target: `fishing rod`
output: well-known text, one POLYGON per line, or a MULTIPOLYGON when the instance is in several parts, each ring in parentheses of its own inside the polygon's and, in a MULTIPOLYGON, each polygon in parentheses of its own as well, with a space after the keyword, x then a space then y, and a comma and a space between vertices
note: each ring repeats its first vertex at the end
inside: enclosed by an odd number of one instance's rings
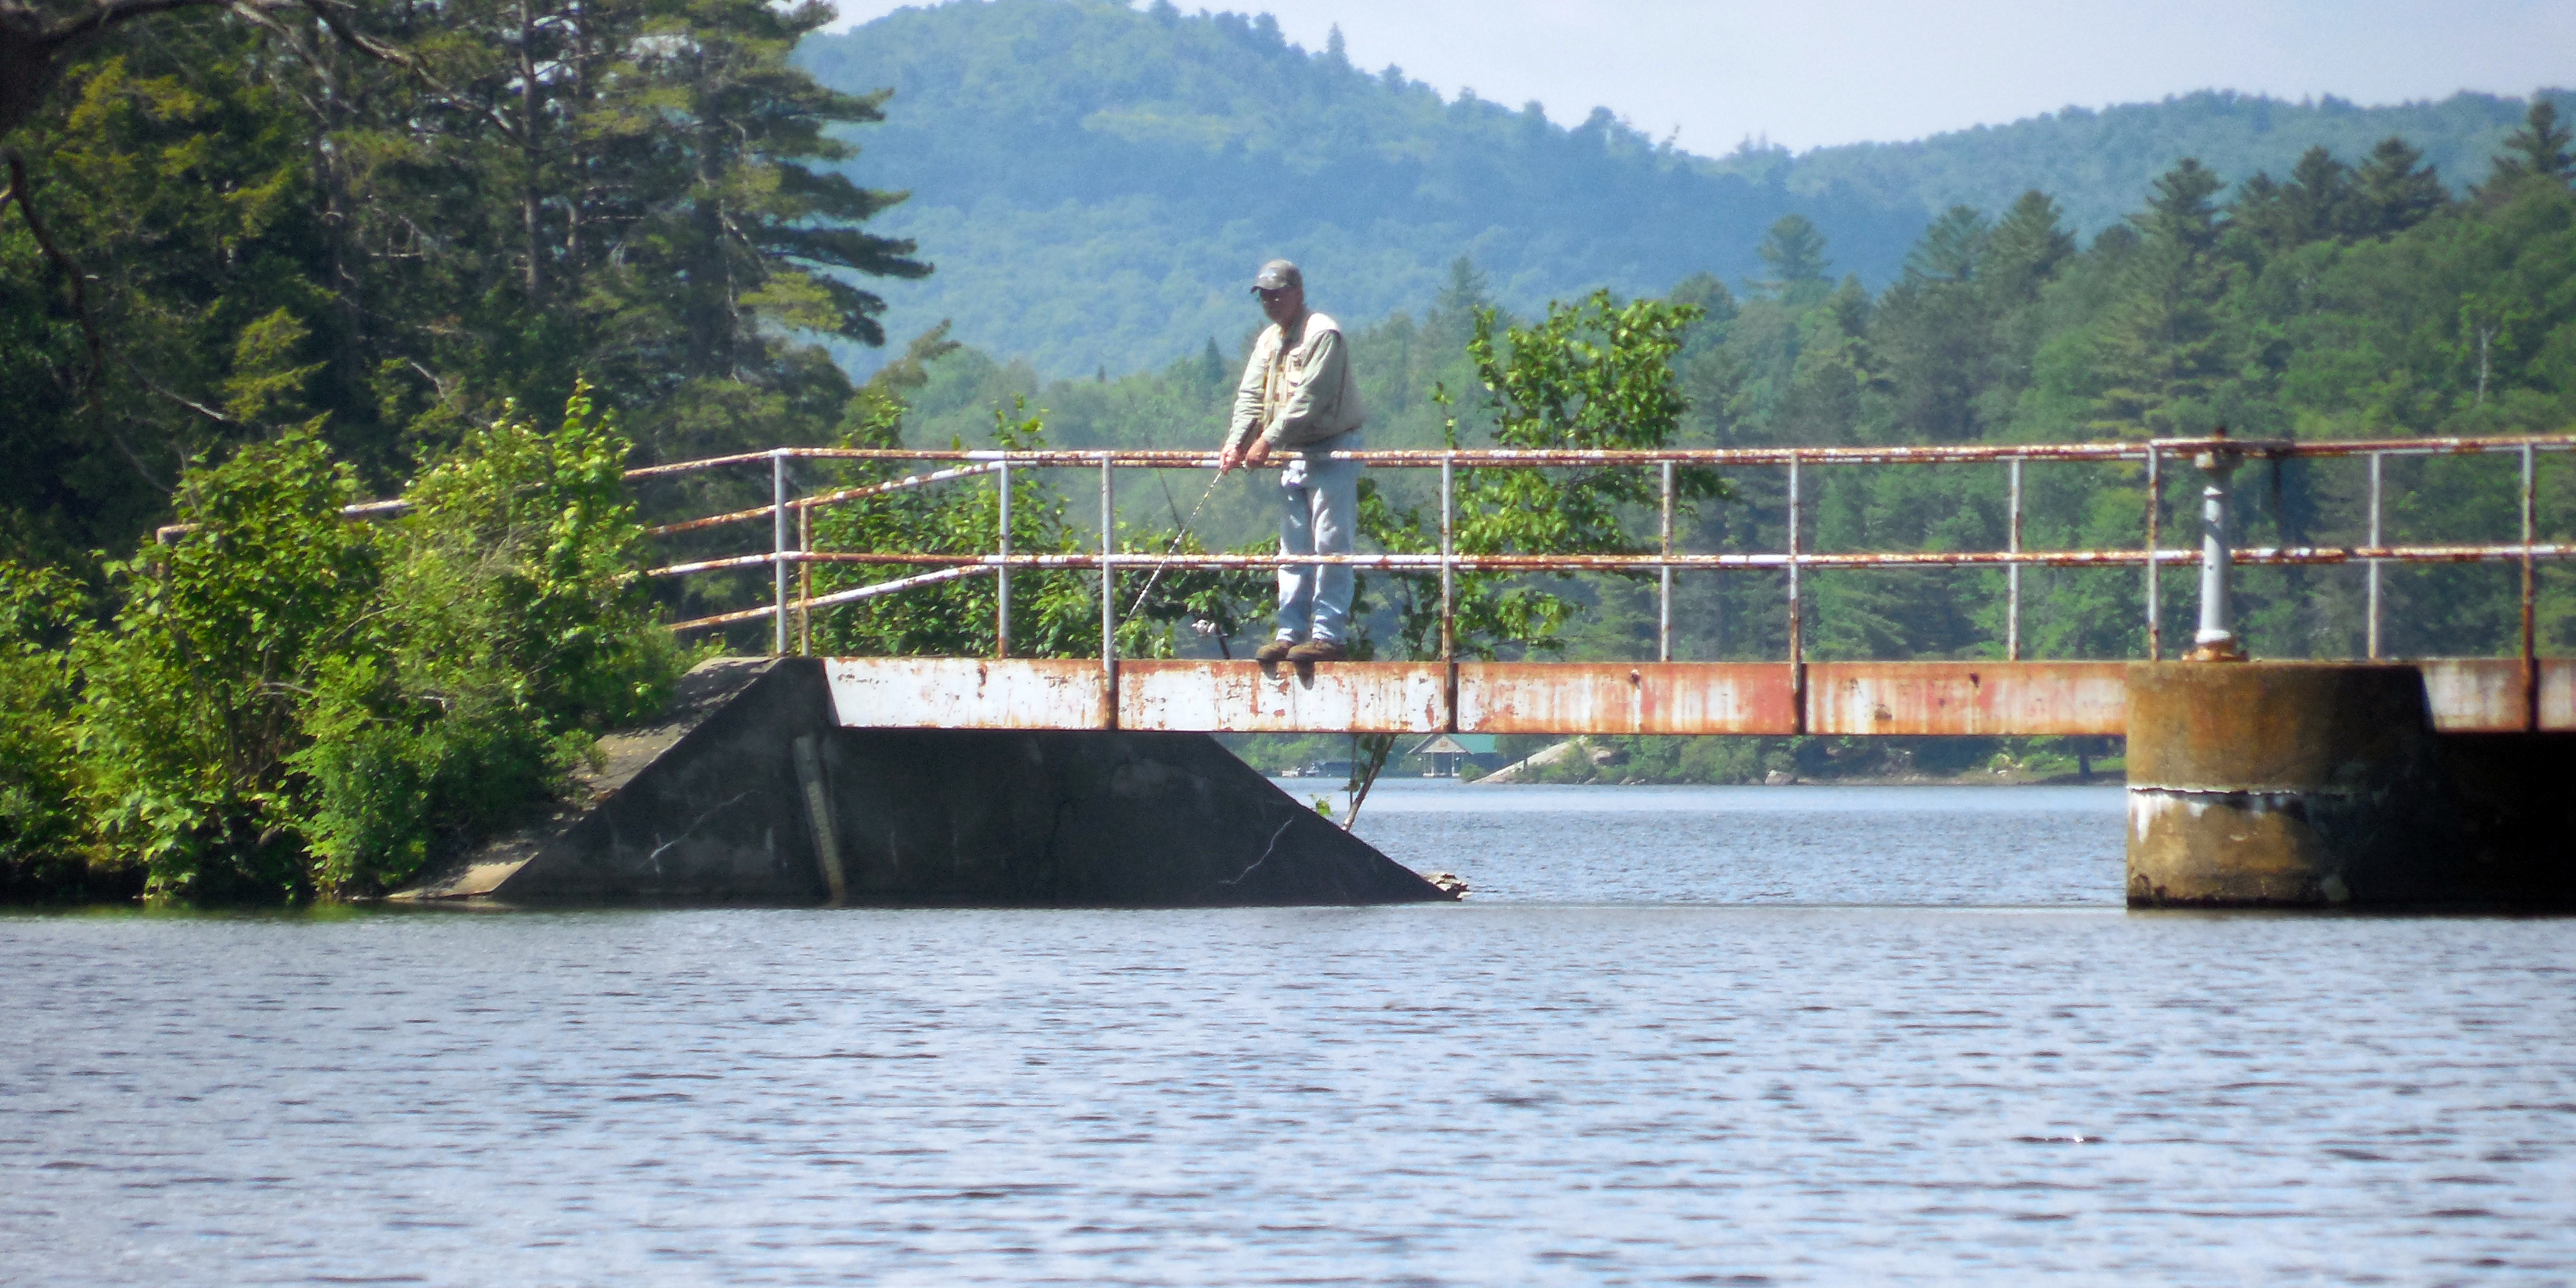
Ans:
MULTIPOLYGON (((1182 521, 1169 547, 1126 614, 1129 619, 1134 617, 1186 537, 1190 528, 1224 477, 1222 471, 1213 478, 1187 518, 1182 521)), ((1172 507, 1177 515, 1177 505, 1172 507)), ((1166 491, 1167 502, 1171 499, 1166 491)))

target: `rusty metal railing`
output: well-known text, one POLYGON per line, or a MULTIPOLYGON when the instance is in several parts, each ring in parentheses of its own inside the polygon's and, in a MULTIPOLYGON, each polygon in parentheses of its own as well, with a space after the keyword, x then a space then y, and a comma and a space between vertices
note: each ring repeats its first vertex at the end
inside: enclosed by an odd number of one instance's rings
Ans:
POLYGON ((984 574, 998 579, 997 654, 1008 656, 1009 581, 1013 570, 1092 570, 1102 575, 1102 664, 1115 676, 1118 574, 1122 568, 1227 570, 1327 565, 1439 574, 1441 659, 1454 659, 1455 576, 1475 572, 1656 573, 1658 661, 1672 657, 1673 577, 1688 571, 1785 571, 1788 663, 1805 661, 1802 576, 1807 570, 1998 566, 2007 571, 2005 657, 2022 657, 2021 570, 2026 567, 2140 567, 2148 656, 2164 657, 2160 573, 2167 566, 2199 566, 2200 614, 2189 657, 2242 656, 2232 617, 2230 575, 2234 566, 2363 564, 2367 570, 2367 657, 2382 657, 2382 567, 2391 564, 2519 562, 2521 569, 2521 652, 2527 671, 2536 666, 2536 563, 2576 555, 2576 544, 2537 540, 2537 454, 2576 452, 2576 434, 2328 441, 2230 439, 2223 432, 2206 437, 2122 442, 1592 451, 1489 449, 1356 451, 1331 454, 1375 468, 1438 470, 1440 548, 1437 553, 1269 554, 1139 554, 1115 549, 1116 471, 1123 469, 1209 469, 1218 464, 1215 452, 1166 449, 951 450, 782 448, 630 470, 628 479, 651 479, 767 462, 771 468, 771 504, 651 528, 657 537, 771 519, 770 550, 661 566, 647 575, 667 578, 769 565, 774 587, 769 604, 680 622, 677 631, 703 630, 766 617, 773 621, 773 651, 787 653, 793 614, 800 651, 808 646, 812 611, 984 574), (1820 466, 2000 463, 2007 468, 2006 542, 2001 550, 1822 552, 1806 548, 1803 474, 1820 466), (1456 552, 1456 472, 1459 468, 1653 468, 1659 476, 1658 539, 1652 553, 1575 555, 1456 552), (2384 462, 2391 456, 2518 455, 2520 540, 2507 542, 2384 544, 2384 462), (2230 475, 2246 461, 2353 457, 2369 461, 2368 542, 2357 546, 2239 546, 2234 543, 2230 475), (994 477, 1002 510, 997 547, 987 554, 813 550, 813 511, 986 474, 994 477), (2024 545, 2023 467, 2030 462, 2136 463, 2144 466, 2145 530, 2138 548, 2031 550, 2024 545), (1675 469, 1681 467, 1785 470, 1785 541, 1777 553, 1692 553, 1674 549, 1675 469), (1014 553, 1009 548, 1010 474, 1014 468, 1098 469, 1103 536, 1096 553, 1014 553), (786 466, 794 460, 901 462, 949 466, 904 478, 792 497, 786 466), (2162 546, 2164 470, 2177 459, 2195 466, 2203 478, 2199 550, 2162 546), (836 562, 929 570, 816 597, 810 590, 811 568, 836 562), (801 594, 789 595, 791 570, 803 577, 801 594))

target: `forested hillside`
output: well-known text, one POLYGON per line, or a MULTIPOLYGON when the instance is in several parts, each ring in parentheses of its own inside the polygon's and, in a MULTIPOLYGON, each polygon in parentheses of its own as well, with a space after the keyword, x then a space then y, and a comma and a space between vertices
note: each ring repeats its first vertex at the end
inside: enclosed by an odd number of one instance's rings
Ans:
POLYGON ((897 305, 910 318, 956 317, 961 339, 1061 374, 1155 366, 1218 335, 1229 350, 1245 328, 1238 308, 1250 268, 1273 254, 1299 259, 1322 306, 1367 319, 1432 293, 1450 259, 1470 253, 1494 275, 1500 296, 1524 306, 1605 283, 1627 291, 1661 290, 1698 268, 1749 273, 1759 230, 1795 205, 1854 235, 1856 246, 1897 244, 1921 223, 1918 212, 1788 193, 1706 170, 1603 113, 1568 131, 1533 110, 1470 99, 1449 101, 1395 69, 1361 70, 1334 47, 1312 54, 1288 43, 1268 16, 1183 15, 1167 1, 1136 10, 1107 0, 1003 0, 900 11, 845 34, 809 38, 798 60, 828 86, 894 90, 888 127, 869 131, 865 173, 912 188, 915 197, 886 223, 936 248, 940 273, 897 305))
MULTIPOLYGON (((1749 142, 1716 162, 1718 168, 1805 195, 1836 194, 1935 212, 1960 204, 1996 210, 2033 187, 2058 199, 2072 228, 2085 237, 2122 220, 2144 185, 2186 155, 2234 183, 2260 170, 2284 173, 2307 148, 2321 146, 2340 157, 2358 158, 2384 138, 2402 135, 2459 192, 2478 177, 2527 109, 2524 100, 2465 92, 2437 101, 2365 108, 2333 97, 2300 103, 2223 91, 2205 91, 2097 110, 2074 107, 2024 120, 1946 133, 1916 141, 1863 143, 1821 148, 1797 155, 1749 142)), ((2576 94, 2548 91, 2564 116, 2576 107, 2576 94)))
MULTIPOLYGON (((2370 109, 2205 93, 2095 113, 2078 110, 1915 142, 1826 149, 1800 157, 1755 148, 1707 159, 1662 146, 1618 119, 1614 102, 1568 130, 1523 105, 1441 96, 1396 68, 1355 68, 1338 48, 1299 49, 1268 18, 1091 0, 997 0, 903 10, 846 33, 807 38, 797 58, 824 83, 852 94, 893 89, 886 124, 868 129, 856 177, 913 191, 879 226, 933 248, 937 275, 886 289, 894 328, 908 333, 952 317, 958 338, 1056 377, 1155 368, 1214 339, 1231 353, 1248 327, 1240 296, 1249 267, 1274 254, 1306 264, 1320 306, 1358 322, 1429 301, 1458 255, 1473 257, 1499 301, 1524 312, 1596 287, 1655 294, 1700 271, 1736 286, 1766 273, 1754 250, 1773 221, 1795 212, 1830 239, 1833 276, 1855 273, 1874 290, 1899 278, 1908 248, 1935 216, 1957 203, 1997 211, 2031 187, 2051 193, 2080 237, 2118 222, 2153 176, 2194 155, 2232 184, 2263 168, 2282 175, 2315 144, 2353 162, 2388 135, 2404 134, 2457 190, 2476 176, 2525 108, 2519 101, 2467 94, 2436 104, 2370 109)), ((878 359, 842 351, 863 372, 878 359)))

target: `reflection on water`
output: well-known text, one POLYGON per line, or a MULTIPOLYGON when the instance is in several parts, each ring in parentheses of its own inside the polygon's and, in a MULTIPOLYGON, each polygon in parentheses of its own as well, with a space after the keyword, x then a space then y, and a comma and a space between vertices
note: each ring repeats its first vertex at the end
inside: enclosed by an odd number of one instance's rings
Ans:
POLYGON ((1958 1281, 2070 1272, 2099 1281, 2567 1282, 2576 1268, 2576 921, 2545 919, 2129 915, 2118 910, 2119 793, 2030 789, 1482 789, 1404 784, 1370 802, 1361 829, 1403 860, 1464 872, 1480 892, 1465 906, 1193 912, 745 911, 366 915, 344 918, 19 916, 0 920, 10 1022, 0 1036, 0 1277, 12 1283, 1601 1283, 1958 1281))

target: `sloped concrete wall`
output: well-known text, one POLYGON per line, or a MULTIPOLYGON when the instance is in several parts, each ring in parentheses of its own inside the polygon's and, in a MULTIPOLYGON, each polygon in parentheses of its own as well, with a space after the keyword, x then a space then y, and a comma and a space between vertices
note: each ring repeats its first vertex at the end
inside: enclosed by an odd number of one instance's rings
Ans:
POLYGON ((692 672, 670 719, 607 745, 612 764, 587 801, 483 850, 398 898, 526 903, 609 902, 1023 906, 1209 906, 1436 901, 1450 896, 1282 793, 1204 734, 839 729, 819 660, 717 661, 692 672))

